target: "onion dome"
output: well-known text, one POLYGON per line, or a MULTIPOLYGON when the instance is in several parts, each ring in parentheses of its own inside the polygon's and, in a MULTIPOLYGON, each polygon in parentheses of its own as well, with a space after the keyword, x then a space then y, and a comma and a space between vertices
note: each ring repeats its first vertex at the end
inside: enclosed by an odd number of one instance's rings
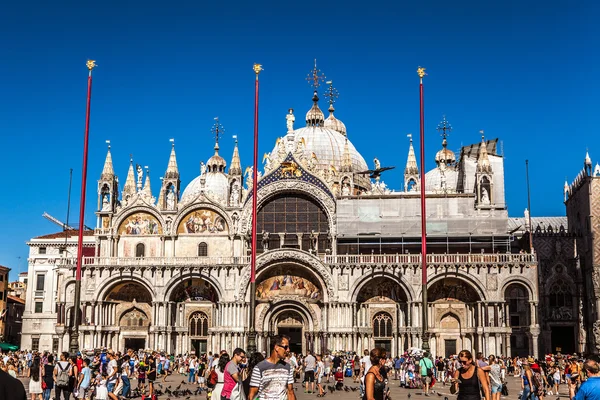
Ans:
POLYGON ((338 132, 345 136, 347 135, 347 132, 345 124, 340 120, 335 117, 334 114, 335 109, 334 109, 333 105, 330 105, 328 112, 330 113, 328 117, 324 122, 324 127, 338 132))
POLYGON ((306 121, 307 127, 324 127, 324 115, 318 105, 319 98, 316 89, 312 98, 313 102, 313 105, 306 115, 306 121))
POLYGON ((213 156, 207 161, 207 171, 210 172, 224 172, 226 167, 226 161, 218 154, 219 148, 218 142, 217 141, 214 148, 215 152, 213 156))
POLYGON ((447 148, 447 137, 452 129, 451 125, 447 120, 444 114, 442 121, 438 124, 437 131, 440 132, 443 139, 442 144, 442 150, 438 151, 435 157, 435 161, 437 166, 439 166, 443 163, 447 166, 455 163, 456 161, 455 153, 447 148))
POLYGON ((438 166, 442 163, 449 165, 455 163, 456 160, 455 153, 447 148, 447 140, 448 139, 444 138, 442 144, 443 148, 441 150, 437 152, 435 157, 435 161, 438 166))

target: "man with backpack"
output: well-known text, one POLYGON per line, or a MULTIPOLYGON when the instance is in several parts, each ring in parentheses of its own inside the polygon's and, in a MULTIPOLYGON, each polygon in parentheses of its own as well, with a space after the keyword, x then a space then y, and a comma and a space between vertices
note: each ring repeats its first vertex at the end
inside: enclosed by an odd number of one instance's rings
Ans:
POLYGON ((55 393, 55 400, 61 400, 61 393, 62 393, 64 400, 69 400, 71 395, 72 389, 70 379, 72 373, 70 363, 67 361, 70 355, 66 352, 62 352, 60 356, 60 361, 56 365, 54 369, 55 393))
POLYGON ((433 361, 429 358, 430 356, 429 352, 425 352, 422 359, 420 361, 420 372, 421 378, 423 385, 423 389, 425 393, 425 396, 429 396, 429 389, 434 375, 433 370, 433 361))

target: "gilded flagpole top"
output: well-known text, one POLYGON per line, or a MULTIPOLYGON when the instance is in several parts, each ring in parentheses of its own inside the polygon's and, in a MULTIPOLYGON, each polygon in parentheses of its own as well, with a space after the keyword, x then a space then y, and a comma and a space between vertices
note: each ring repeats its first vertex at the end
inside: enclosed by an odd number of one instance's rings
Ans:
POLYGON ((88 60, 86 63, 86 65, 89 71, 91 72, 97 65, 95 64, 95 60, 88 60))
POLYGON ((259 74, 263 69, 261 64, 254 63, 256 64, 253 65, 253 69, 256 75, 257 80, 259 74))
POLYGON ((421 80, 422 80, 425 75, 426 75, 425 70, 427 70, 423 67, 418 66, 417 72, 421 80))

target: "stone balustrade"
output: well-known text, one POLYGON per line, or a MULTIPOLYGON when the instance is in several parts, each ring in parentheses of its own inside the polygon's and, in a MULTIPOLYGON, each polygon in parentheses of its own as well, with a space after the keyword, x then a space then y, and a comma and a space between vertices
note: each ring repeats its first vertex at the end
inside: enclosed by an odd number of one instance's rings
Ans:
MULTIPOLYGON (((128 266, 126 267, 138 266, 159 267, 163 266, 176 267, 203 267, 241 267, 249 265, 251 256, 232 257, 228 256, 216 257, 178 257, 171 257, 83 257, 83 266, 91 265, 111 267, 128 266)), ((528 268, 537 266, 537 261, 534 254, 524 254, 502 253, 491 254, 481 253, 465 254, 427 254, 427 265, 431 267, 463 267, 467 268, 490 267, 502 268, 507 267, 521 267, 528 268)), ((422 263, 420 254, 365 254, 361 255, 320 255, 321 260, 328 266, 359 267, 420 267, 422 263)), ((74 267, 76 263, 76 257, 55 259, 57 265, 74 267)))

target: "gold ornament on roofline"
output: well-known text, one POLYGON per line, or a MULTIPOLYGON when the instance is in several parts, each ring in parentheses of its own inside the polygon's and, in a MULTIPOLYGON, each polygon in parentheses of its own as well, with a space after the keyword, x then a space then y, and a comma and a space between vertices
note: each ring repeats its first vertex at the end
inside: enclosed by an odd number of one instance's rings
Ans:
POLYGON ((419 66, 417 70, 417 72, 419 76, 421 79, 426 75, 425 71, 426 69, 422 67, 419 66))
POLYGON ((88 60, 86 63, 86 65, 89 71, 92 71, 97 65, 95 64, 95 60, 88 60))

